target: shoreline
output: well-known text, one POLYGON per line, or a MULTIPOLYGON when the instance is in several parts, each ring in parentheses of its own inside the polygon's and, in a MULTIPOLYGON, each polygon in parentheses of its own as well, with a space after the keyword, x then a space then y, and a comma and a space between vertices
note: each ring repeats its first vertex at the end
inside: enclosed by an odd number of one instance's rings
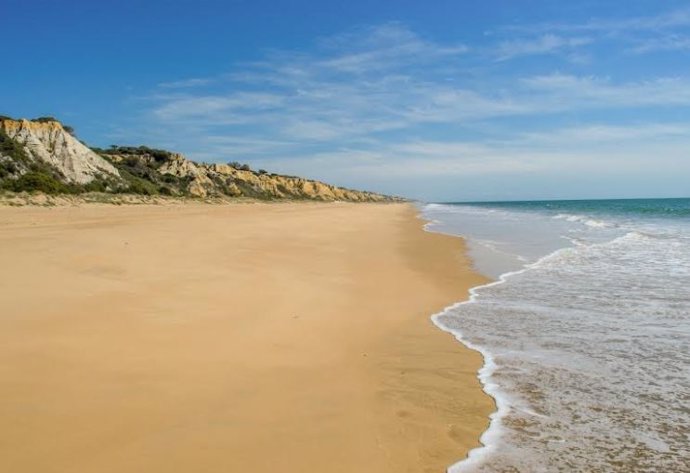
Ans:
MULTIPOLYGON (((485 447, 476 450, 448 471, 456 473, 486 469, 532 471, 544 468, 550 471, 570 466, 579 471, 615 469, 661 469, 668 472, 683 469, 685 442, 675 434, 683 424, 683 413, 671 408, 681 399, 674 388, 683 378, 678 368, 684 361, 674 348, 688 334, 675 328, 688 318, 676 302, 689 292, 681 277, 685 268, 675 268, 678 261, 688 261, 688 222, 682 219, 690 200, 674 202, 633 202, 587 201, 580 203, 502 203, 425 208, 424 216, 439 223, 432 227, 467 236, 470 249, 487 241, 507 256, 503 261, 524 260, 522 266, 507 267, 493 284, 472 288, 470 301, 455 305, 435 317, 439 323, 485 351, 486 365, 482 372, 485 389, 495 397, 499 409, 481 440, 485 447), (652 305, 640 292, 639 287, 656 294, 652 305), (655 416, 662 416, 667 422, 660 427, 655 416), (634 440, 656 438, 655 444, 634 440)), ((479 268, 488 266, 478 251, 473 251, 479 268)))
POLYGON ((482 460, 497 449, 497 441, 500 437, 503 425, 501 423, 508 413, 511 407, 515 407, 510 401, 510 395, 502 390, 497 383, 491 381, 491 377, 497 367, 490 351, 467 340, 461 330, 448 327, 436 319, 444 316, 448 311, 466 304, 476 303, 479 296, 478 291, 482 289, 504 284, 513 276, 519 275, 531 270, 539 265, 545 260, 559 254, 571 247, 563 247, 546 254, 535 261, 525 265, 521 268, 507 271, 499 275, 497 279, 469 289, 469 296, 466 300, 458 302, 433 315, 434 323, 442 330, 451 334, 461 343, 468 348, 481 353, 484 363, 478 373, 478 377, 486 394, 492 397, 496 407, 489 417, 490 421, 488 427, 482 434, 480 438, 481 445, 469 451, 465 458, 449 467, 448 473, 461 473, 465 468, 481 464, 482 460))
MULTIPOLYGON (((483 392, 492 398, 495 407, 488 417, 488 424, 486 428, 480 435, 478 445, 467 451, 465 456, 447 467, 447 473, 460 473, 465 467, 478 464, 482 458, 491 454, 495 447, 492 443, 492 439, 499 435, 500 421, 505 416, 509 403, 504 399, 505 394, 498 392, 499 387, 495 383, 491 383, 490 379, 496 367, 493 357, 488 350, 472 343, 465 338, 461 330, 449 327, 439 320, 443 316, 453 309, 462 305, 474 303, 478 297, 477 290, 504 283, 506 278, 526 270, 524 269, 504 273, 495 280, 488 280, 482 284, 469 288, 467 297, 463 300, 451 304, 431 316, 432 323, 440 330, 451 335, 467 349, 480 353, 482 358, 482 365, 477 372, 477 378, 480 382, 483 392)), ((426 222, 423 226, 424 230, 430 233, 459 238, 466 242, 464 237, 450 233, 430 230, 430 226, 433 222, 423 218, 423 210, 419 209, 419 217, 421 221, 426 222)))
POLYGON ((454 301, 467 299, 469 289, 488 281, 472 271, 461 238, 428 233, 412 204, 368 204, 286 203, 212 206, 96 206, 37 208, 0 208, 0 254, 13 274, 1 275, 0 314, 0 370, 0 416, 8 421, 0 434, 0 463, 15 471, 58 471, 76 467, 96 472, 209 470, 214 471, 444 471, 477 446, 495 406, 475 375, 483 359, 430 322, 429 317, 454 301))

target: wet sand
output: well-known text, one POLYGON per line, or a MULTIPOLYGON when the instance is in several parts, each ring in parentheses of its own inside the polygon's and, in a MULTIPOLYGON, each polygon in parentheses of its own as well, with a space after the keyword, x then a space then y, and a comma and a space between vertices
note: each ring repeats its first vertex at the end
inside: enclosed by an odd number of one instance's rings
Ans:
POLYGON ((0 208, 0 472, 253 472, 441 472, 476 446, 494 405, 474 376, 482 359, 431 324, 429 315, 467 296, 468 288, 485 281, 471 270, 461 239, 424 232, 413 207, 406 204, 263 204, 221 205, 163 205, 0 208))

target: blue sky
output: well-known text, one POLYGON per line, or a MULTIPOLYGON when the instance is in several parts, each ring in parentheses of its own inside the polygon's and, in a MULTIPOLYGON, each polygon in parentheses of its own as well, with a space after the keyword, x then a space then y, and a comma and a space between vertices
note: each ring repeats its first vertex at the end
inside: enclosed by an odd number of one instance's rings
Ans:
POLYGON ((152 0, 50 1, 0 0, 4 43, 0 76, 0 114, 25 117, 53 115, 76 128, 80 138, 93 145, 140 144, 177 150, 201 161, 246 161, 256 168, 317 178, 342 185, 394 193, 427 200, 475 200, 690 196, 690 4, 686 1, 373 1, 222 1, 152 0))

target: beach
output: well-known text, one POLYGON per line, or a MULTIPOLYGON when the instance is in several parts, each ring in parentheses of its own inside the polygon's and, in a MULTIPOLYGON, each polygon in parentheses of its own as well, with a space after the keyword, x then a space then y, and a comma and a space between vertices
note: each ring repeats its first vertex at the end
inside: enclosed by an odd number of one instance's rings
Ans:
POLYGON ((462 239, 425 232, 416 208, 410 204, 250 203, 230 205, 200 204, 0 208, 0 470, 16 472, 370 472, 442 472, 477 446, 495 405, 475 377, 483 359, 432 324, 429 316, 466 297, 468 289, 487 281, 472 270, 462 239))

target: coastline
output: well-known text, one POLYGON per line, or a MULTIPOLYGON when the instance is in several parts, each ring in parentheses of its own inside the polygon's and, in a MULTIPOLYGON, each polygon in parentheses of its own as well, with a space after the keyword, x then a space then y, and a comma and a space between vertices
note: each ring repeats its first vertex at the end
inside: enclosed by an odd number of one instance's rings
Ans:
POLYGON ((97 472, 134 471, 350 471, 393 472, 444 471, 478 445, 495 405, 475 377, 483 358, 435 327, 428 318, 453 302, 467 299, 469 289, 488 281, 472 271, 461 238, 427 232, 411 204, 301 204, 87 206, 47 208, 0 208, 0 254, 10 270, 0 277, 0 343, 3 376, 0 382, 0 417, 7 419, 0 435, 0 465, 15 471, 57 471, 74 468, 97 472))

